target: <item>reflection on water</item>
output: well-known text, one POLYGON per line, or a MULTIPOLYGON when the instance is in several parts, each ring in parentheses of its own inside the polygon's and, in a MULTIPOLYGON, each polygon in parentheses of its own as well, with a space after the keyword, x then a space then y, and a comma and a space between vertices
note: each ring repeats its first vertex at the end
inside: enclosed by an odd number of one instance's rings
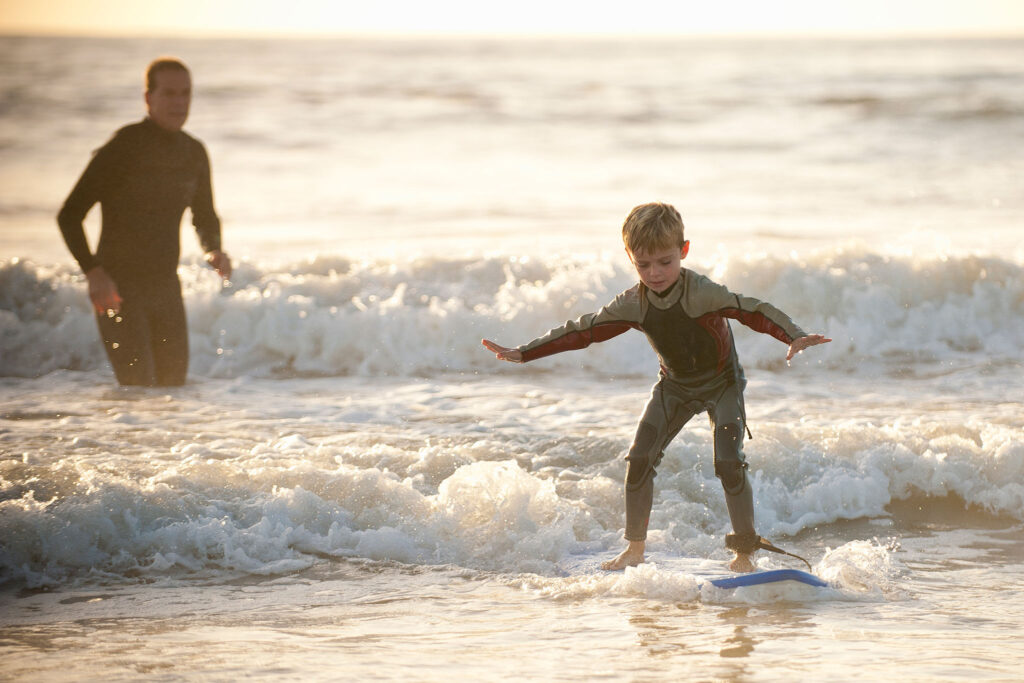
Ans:
POLYGON ((724 611, 718 615, 722 620, 730 623, 734 630, 733 635, 727 638, 720 652, 722 658, 745 658, 754 652, 758 641, 748 633, 749 627, 747 620, 751 612, 750 608, 738 608, 724 611))

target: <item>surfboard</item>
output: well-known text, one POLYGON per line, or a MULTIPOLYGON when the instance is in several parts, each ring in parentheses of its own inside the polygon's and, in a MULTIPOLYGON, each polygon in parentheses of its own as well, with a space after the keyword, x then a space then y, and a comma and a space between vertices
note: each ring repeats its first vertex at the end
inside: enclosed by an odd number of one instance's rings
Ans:
MULTIPOLYGON (((792 569, 779 569, 761 570, 744 574, 734 574, 723 571, 722 561, 704 558, 682 557, 659 553, 649 553, 647 564, 655 566, 659 570, 692 577, 698 586, 709 585, 719 589, 732 590, 740 588, 770 584, 776 584, 783 589, 788 581, 816 588, 826 588, 830 585, 818 576, 802 570, 792 569)), ((579 555, 571 555, 558 564, 563 576, 582 576, 605 573, 599 568, 599 563, 607 559, 609 555, 605 550, 598 553, 579 555)))
POLYGON ((815 587, 828 587, 827 583, 817 576, 801 570, 786 569, 769 570, 718 578, 709 579, 708 582, 719 588, 730 589, 786 581, 795 581, 815 587))

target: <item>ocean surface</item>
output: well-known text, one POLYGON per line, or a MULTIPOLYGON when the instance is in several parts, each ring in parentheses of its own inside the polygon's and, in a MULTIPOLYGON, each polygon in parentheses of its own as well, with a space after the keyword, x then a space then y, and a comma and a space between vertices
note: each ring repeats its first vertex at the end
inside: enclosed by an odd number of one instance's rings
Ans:
MULTIPOLYGON (((0 679, 16 681, 452 680, 1019 681, 1024 621, 1024 240, 1024 40, 919 41, 611 39, 350 39, 301 41, 0 38, 0 679), (709 423, 700 415, 668 446, 657 480, 646 564, 617 574, 595 568, 622 548, 624 457, 658 366, 640 333, 521 366, 497 362, 479 339, 516 345, 602 305, 636 281, 618 238, 622 220, 634 204, 673 202, 684 216, 692 246, 684 265, 783 309, 806 329, 835 339, 786 363, 783 344, 734 324, 753 439, 746 442, 760 534, 808 559, 828 589, 792 585, 720 591, 701 581, 726 572, 728 517, 713 467, 709 423), (216 201, 237 272, 226 286, 204 265, 186 215, 181 266, 192 359, 188 385, 175 389, 117 388, 100 347, 83 280, 62 242, 53 217, 93 151, 119 127, 142 117, 141 74, 148 59, 170 52, 193 68, 194 102, 187 129, 205 142, 212 158, 216 201)), ((761 553, 760 568, 801 568, 794 559, 761 553)), ((95 240, 99 211, 86 224, 95 240)))

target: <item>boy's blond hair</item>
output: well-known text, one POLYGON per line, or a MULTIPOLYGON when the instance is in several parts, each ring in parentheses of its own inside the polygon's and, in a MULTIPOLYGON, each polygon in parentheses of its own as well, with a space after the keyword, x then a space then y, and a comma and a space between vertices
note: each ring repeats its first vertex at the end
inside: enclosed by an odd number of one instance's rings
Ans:
POLYGON ((636 206, 627 217, 622 227, 622 236, 626 249, 632 254, 644 253, 649 254, 669 248, 682 248, 684 241, 684 224, 678 211, 670 204, 656 202, 636 206))

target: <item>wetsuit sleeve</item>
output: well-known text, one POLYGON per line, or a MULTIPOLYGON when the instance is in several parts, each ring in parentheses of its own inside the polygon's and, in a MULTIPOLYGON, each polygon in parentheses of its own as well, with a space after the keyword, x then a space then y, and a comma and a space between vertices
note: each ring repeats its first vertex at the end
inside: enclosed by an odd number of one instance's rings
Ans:
POLYGON ((634 287, 620 294, 610 303, 594 313, 587 314, 551 330, 542 336, 516 348, 522 353, 522 361, 526 362, 565 351, 581 349, 593 343, 605 341, 632 329, 639 329, 640 315, 640 304, 638 288, 634 287))
POLYGON ((196 145, 200 156, 200 173, 197 189, 191 207, 194 226, 204 253, 221 249, 221 224, 214 208, 211 171, 209 157, 203 145, 197 141, 196 145))
POLYGON ((710 313, 714 313, 737 320, 746 326, 758 332, 768 334, 788 345, 795 339, 806 335, 805 331, 801 328, 786 314, 774 306, 758 299, 731 292, 725 287, 703 276, 696 276, 690 287, 691 293, 688 297, 688 307, 695 307, 698 316, 710 313))
POLYGON ((84 273, 100 264, 89 248, 83 222, 93 205, 100 201, 109 182, 113 171, 118 163, 118 146, 116 136, 96 152, 67 198, 56 218, 66 245, 84 273))

